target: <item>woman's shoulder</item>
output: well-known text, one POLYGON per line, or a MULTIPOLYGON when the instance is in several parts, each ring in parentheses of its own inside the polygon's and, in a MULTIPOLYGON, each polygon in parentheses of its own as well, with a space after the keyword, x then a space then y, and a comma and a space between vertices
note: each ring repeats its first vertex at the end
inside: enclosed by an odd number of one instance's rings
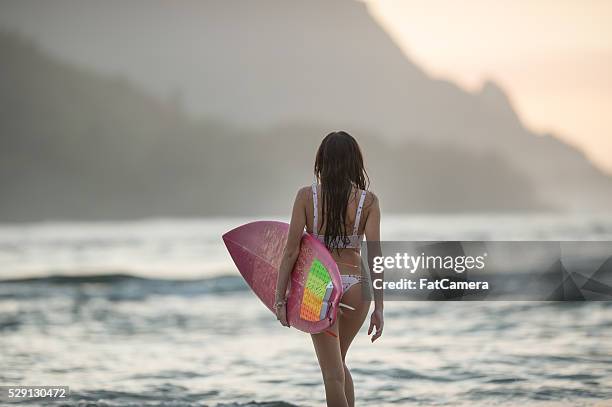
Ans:
POLYGON ((307 195, 311 193, 312 191, 312 185, 306 185, 308 186, 303 186, 298 189, 297 193, 300 195, 307 195))
POLYGON ((364 199, 364 206, 369 207, 375 204, 378 204, 378 198, 376 194, 370 190, 366 190, 366 195, 364 199))
POLYGON ((310 199, 309 197, 312 195, 312 187, 313 186, 309 185, 308 186, 304 186, 299 188, 296 194, 296 198, 302 200, 306 201, 310 199))
MULTIPOLYGON (((312 189, 313 185, 306 185, 308 186, 303 186, 298 189, 296 194, 296 198, 301 200, 308 201, 312 199, 312 195, 313 193, 312 189)), ((370 206, 378 203, 378 197, 373 191, 369 190, 363 190, 367 193, 364 199, 364 206, 370 206)))

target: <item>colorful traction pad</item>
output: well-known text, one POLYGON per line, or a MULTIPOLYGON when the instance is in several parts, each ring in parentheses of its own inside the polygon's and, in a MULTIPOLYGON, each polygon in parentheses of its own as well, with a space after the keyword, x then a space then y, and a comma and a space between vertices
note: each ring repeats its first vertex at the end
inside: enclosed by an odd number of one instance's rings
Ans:
POLYGON ((324 319, 327 315, 329 304, 328 302, 333 290, 333 284, 328 271, 325 267, 319 260, 315 258, 312 263, 308 274, 303 294, 300 311, 300 318, 309 321, 319 321, 324 319))

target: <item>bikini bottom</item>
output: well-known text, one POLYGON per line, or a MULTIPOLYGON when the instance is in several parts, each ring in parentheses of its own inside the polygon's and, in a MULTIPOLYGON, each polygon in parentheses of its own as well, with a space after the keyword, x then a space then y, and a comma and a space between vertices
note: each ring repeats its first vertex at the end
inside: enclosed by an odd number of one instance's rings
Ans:
POLYGON ((345 293, 354 285, 362 282, 364 280, 363 279, 362 275, 358 274, 353 274, 347 275, 341 274, 341 279, 342 283, 343 293, 345 293))

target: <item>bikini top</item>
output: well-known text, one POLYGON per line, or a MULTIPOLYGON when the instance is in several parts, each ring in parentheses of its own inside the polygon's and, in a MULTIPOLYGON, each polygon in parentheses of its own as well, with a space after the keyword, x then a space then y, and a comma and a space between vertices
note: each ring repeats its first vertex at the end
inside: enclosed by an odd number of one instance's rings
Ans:
MULTIPOLYGON (((364 202, 366 194, 366 190, 362 190, 356 213, 355 221, 353 229, 353 235, 347 236, 348 242, 343 241, 340 237, 337 237, 332 241, 331 248, 360 248, 363 237, 363 235, 358 235, 358 230, 364 202)), ((325 236, 317 234, 318 230, 318 201, 317 184, 313 182, 312 186, 314 211, 313 230, 312 235, 325 245, 325 236)))

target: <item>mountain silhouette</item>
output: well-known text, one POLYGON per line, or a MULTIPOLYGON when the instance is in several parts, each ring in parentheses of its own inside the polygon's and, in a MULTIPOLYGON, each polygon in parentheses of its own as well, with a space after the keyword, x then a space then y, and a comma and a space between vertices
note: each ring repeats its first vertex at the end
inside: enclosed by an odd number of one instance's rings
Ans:
MULTIPOLYGON (((451 82, 432 78, 409 60, 370 15, 364 3, 351 0, 317 0, 288 2, 281 0, 181 0, 169 3, 164 0, 84 2, 76 0, 45 2, 24 0, 0 3, 0 24, 36 39, 54 57, 99 74, 102 81, 110 77, 142 90, 168 108, 177 110, 182 122, 215 122, 229 133, 238 133, 244 149, 252 144, 248 137, 255 137, 255 144, 280 151, 271 160, 288 175, 309 179, 311 160, 320 137, 333 129, 348 129, 368 145, 372 175, 392 175, 377 187, 389 198, 392 210, 405 211, 521 210, 549 208, 578 211, 608 210, 612 194, 612 180, 592 165, 581 152, 550 135, 533 134, 522 125, 504 91, 493 82, 486 82, 479 93, 465 92, 451 82), (414 186, 421 197, 401 202, 408 195, 393 190, 390 179, 399 185, 414 186), (270 144, 278 138, 284 143, 290 140, 306 150, 270 144), (280 166, 288 153, 301 157, 289 164, 290 170, 280 166)), ((252 164, 257 168, 275 164, 257 161, 252 164)))
MULTIPOLYGON (((0 48, 4 57, 0 84, 0 221, 25 221, 55 219, 122 219, 153 216, 183 216, 287 214, 297 187, 310 182, 315 151, 324 133, 315 125, 296 123, 276 126, 263 131, 245 129, 217 120, 194 120, 170 102, 160 100, 124 79, 94 73, 49 56, 32 43, 14 35, 0 33, 0 48)), ((399 212, 543 210, 549 206, 535 198, 530 180, 519 174, 500 157, 490 153, 474 153, 414 142, 388 143, 373 132, 352 128, 363 146, 374 186, 386 211, 399 212)))

